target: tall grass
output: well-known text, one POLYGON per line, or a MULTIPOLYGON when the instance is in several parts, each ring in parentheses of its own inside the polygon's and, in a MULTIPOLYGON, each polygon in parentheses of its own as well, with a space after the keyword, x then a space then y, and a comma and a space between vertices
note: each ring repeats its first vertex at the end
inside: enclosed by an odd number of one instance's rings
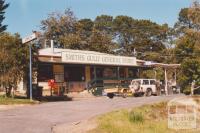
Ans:
POLYGON ((142 113, 141 112, 137 112, 132 110, 129 114, 129 121, 135 123, 143 123, 144 121, 144 117, 142 113))
MULTIPOLYGON (((162 103, 151 105, 147 105, 129 110, 121 110, 108 113, 101 116, 97 118, 98 126, 94 129, 88 132, 89 133, 178 133, 181 131, 171 130, 173 129, 168 129, 167 120, 167 107, 166 109, 167 103, 162 103)), ((193 130, 193 131, 188 130, 186 131, 181 130, 182 133, 199 133, 200 131, 193 130)))

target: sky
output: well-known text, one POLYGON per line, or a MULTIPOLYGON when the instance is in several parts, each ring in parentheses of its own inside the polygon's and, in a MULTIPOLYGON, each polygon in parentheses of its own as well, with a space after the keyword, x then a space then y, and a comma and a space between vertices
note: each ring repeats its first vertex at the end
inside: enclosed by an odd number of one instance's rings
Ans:
POLYGON ((40 24, 41 20, 47 19, 48 14, 57 11, 62 12, 69 7, 75 14, 78 19, 87 18, 94 20, 96 16, 104 14, 115 16, 120 15, 125 15, 130 16, 136 19, 147 19, 157 23, 162 24, 166 23, 172 27, 178 18, 178 14, 181 8, 188 7, 192 4, 192 0, 4 0, 11 5, 6 10, 6 19, 4 20, 4 24, 8 25, 7 31, 13 33, 20 33, 21 36, 24 37, 31 34, 33 30, 40 31, 40 24))

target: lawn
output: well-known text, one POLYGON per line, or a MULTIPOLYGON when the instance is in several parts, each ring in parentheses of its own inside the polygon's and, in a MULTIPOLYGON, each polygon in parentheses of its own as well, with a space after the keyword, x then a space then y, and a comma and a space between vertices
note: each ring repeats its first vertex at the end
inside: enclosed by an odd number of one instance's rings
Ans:
POLYGON ((23 97, 9 98, 3 97, 5 96, 0 96, 0 105, 7 105, 22 104, 35 104, 39 102, 36 101, 30 101, 30 100, 23 97))
POLYGON ((180 133, 178 132, 187 133, 199 133, 200 131, 200 130, 173 130, 168 128, 167 117, 167 103, 165 102, 164 102, 152 105, 147 105, 132 109, 126 110, 121 110, 108 113, 100 116, 96 118, 97 123, 97 127, 94 129, 88 132, 89 133, 180 133))

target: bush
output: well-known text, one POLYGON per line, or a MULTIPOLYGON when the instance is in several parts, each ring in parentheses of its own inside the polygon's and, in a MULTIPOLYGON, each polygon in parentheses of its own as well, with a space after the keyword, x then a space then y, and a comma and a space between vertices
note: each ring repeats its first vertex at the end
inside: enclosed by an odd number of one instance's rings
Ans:
POLYGON ((144 117, 142 113, 138 112, 131 111, 129 114, 129 121, 135 123, 143 123, 144 121, 144 117))
POLYGON ((190 95, 191 93, 191 88, 188 87, 184 89, 183 92, 185 95, 190 95))

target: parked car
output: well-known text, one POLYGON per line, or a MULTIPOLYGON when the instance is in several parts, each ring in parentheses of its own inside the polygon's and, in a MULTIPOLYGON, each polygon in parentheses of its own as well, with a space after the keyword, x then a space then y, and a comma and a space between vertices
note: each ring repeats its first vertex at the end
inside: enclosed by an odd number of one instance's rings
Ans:
POLYGON ((139 96, 146 95, 146 96, 157 95, 157 89, 158 91, 157 83, 156 79, 135 79, 133 80, 132 80, 130 85, 129 86, 130 90, 134 93, 135 96, 139 96))

